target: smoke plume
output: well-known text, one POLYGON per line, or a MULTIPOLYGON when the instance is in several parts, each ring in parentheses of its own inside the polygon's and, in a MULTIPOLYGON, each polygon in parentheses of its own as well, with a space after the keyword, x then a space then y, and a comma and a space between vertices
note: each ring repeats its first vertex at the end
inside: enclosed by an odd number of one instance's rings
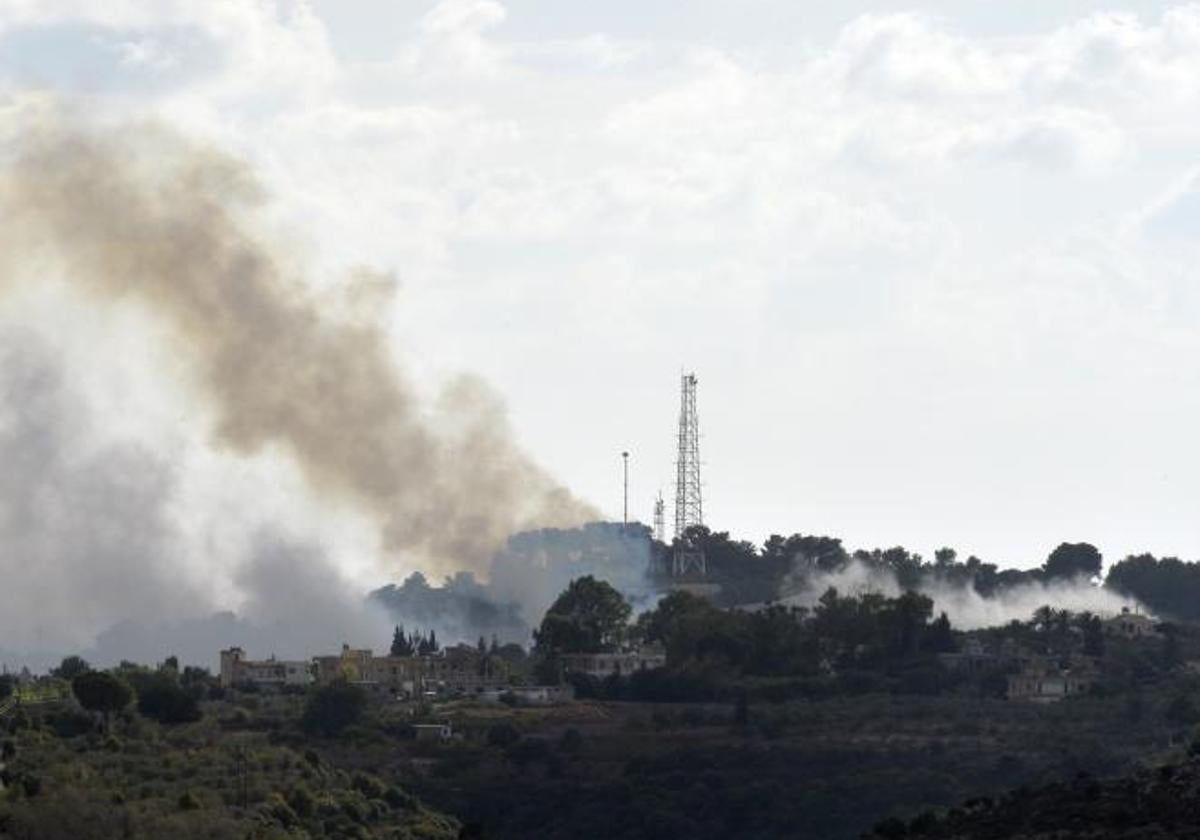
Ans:
MULTIPOLYGON (((1080 577, 1048 581, 1027 581, 1003 588, 985 597, 968 584, 958 585, 931 578, 922 580, 916 590, 933 600, 935 613, 945 611, 954 627, 965 630, 1004 625, 1014 620, 1027 621, 1038 608, 1047 605, 1076 612, 1088 611, 1103 616, 1116 614, 1126 607, 1147 611, 1135 601, 1080 577)), ((831 586, 842 595, 859 595, 870 592, 894 598, 902 593, 902 588, 892 572, 871 567, 853 559, 840 569, 833 571, 806 571, 791 581, 790 593, 781 599, 781 603, 812 607, 831 586)))
POLYGON ((276 446, 292 456, 315 491, 355 505, 378 521, 383 548, 419 554, 429 563, 478 569, 509 534, 533 526, 574 525, 592 514, 514 445, 496 399, 474 379, 455 382, 432 407, 425 407, 389 353, 387 336, 378 321, 356 317, 355 307, 328 306, 285 267, 257 226, 264 195, 252 175, 239 163, 153 127, 134 126, 118 131, 81 128, 49 117, 27 131, 0 178, 0 213, 6 222, 0 284, 51 266, 77 289, 102 302, 131 302, 147 310, 185 356, 197 391, 211 406, 216 444, 243 455, 276 446))
POLYGON ((172 465, 150 449, 112 437, 96 427, 84 401, 70 384, 60 359, 44 340, 25 330, 0 330, 0 575, 0 664, 46 668, 67 653, 82 653, 95 664, 112 665, 123 659, 153 663, 175 654, 185 663, 214 666, 218 649, 238 643, 257 654, 302 658, 323 650, 336 650, 342 641, 375 646, 386 643, 390 629, 385 613, 364 603, 317 543, 289 538, 265 526, 247 534, 228 563, 211 565, 231 567, 243 617, 224 612, 206 564, 189 562, 190 545, 180 526, 179 475, 172 465))

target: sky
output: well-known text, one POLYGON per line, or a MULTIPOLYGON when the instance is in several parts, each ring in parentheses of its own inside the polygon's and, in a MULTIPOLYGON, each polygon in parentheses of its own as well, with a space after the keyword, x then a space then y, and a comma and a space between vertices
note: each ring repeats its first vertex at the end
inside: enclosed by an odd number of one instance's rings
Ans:
MULTIPOLYGON (((707 525, 759 543, 771 533, 829 533, 856 549, 900 544, 928 556, 943 544, 1003 565, 1034 566, 1060 541, 1093 541, 1111 562, 1132 551, 1200 558, 1200 451, 1192 443, 1199 422, 1200 4, 1059 2, 629 2, 245 0, 0 0, 0 146, 14 138, 12 115, 49 98, 94 120, 160 125, 249 162, 268 193, 267 218, 316 288, 335 289, 362 266, 394 277, 397 293, 380 305, 396 361, 429 393, 461 371, 478 375, 503 397, 516 440, 550 473, 609 517, 621 516, 621 450, 630 451, 630 513, 647 521, 659 490, 671 501, 680 372, 697 373, 707 525)), ((55 347, 100 437, 156 452, 185 489, 186 533, 206 558, 221 554, 228 519, 255 518, 318 534, 354 577, 377 575, 363 523, 314 499, 278 452, 239 461, 205 448, 203 411, 189 409, 152 330, 131 317, 28 292, 1 320, 55 347)))

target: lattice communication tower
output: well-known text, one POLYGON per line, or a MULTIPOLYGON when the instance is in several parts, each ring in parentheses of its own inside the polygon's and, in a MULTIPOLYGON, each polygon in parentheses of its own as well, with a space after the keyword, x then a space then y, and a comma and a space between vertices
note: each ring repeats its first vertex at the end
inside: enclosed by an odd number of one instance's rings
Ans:
POLYGON ((665 522, 665 503, 660 492, 654 503, 653 518, 654 538, 659 542, 665 542, 666 537, 665 522))
MULTIPOLYGON (((679 422, 675 511, 675 536, 678 541, 690 526, 703 525, 703 512, 701 482, 700 478, 699 431, 696 397, 697 377, 693 374, 684 374, 681 379, 681 405, 679 422)), ((706 561, 703 552, 678 546, 673 556, 672 571, 675 576, 694 574, 704 577, 707 573, 706 561)))
POLYGON ((681 381, 681 402, 678 439, 676 498, 675 503, 675 537, 681 537, 689 526, 703 524, 702 497, 700 477, 699 432, 696 398, 697 377, 693 374, 684 374, 681 381))

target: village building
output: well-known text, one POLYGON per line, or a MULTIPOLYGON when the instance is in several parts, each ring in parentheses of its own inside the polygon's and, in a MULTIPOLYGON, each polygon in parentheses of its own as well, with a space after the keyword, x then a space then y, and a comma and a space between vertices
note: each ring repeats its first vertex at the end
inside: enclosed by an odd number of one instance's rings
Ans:
POLYGON ((1104 621, 1104 631, 1106 635, 1130 639, 1150 638, 1158 636, 1157 621, 1149 616, 1139 613, 1132 612, 1127 608, 1123 608, 1121 613, 1104 621))
POLYGON ((316 681, 323 685, 342 679, 395 695, 413 696, 432 692, 439 694, 466 694, 508 685, 509 680, 507 668, 497 657, 488 655, 469 645, 456 645, 435 654, 411 656, 390 656, 376 657, 370 649, 354 649, 344 644, 341 655, 319 656, 313 659, 316 681))
POLYGON ((271 687, 296 686, 301 687, 310 684, 313 679, 311 664, 306 662, 279 660, 273 657, 263 660, 247 660, 244 651, 239 646, 220 651, 220 684, 225 688, 243 684, 271 687))
POLYGON ((1041 703, 1057 702, 1067 697, 1089 692, 1095 681, 1096 672, 1081 661, 1072 668, 1072 663, 1065 664, 1045 660, 1041 660, 1030 664, 1019 672, 1008 677, 1006 697, 1010 700, 1041 703))
POLYGON ((938 654, 938 658, 942 665, 949 670, 971 672, 983 671, 996 666, 1002 662, 1001 657, 989 650, 980 639, 973 637, 968 637, 963 644, 961 651, 938 654))
POLYGON ((560 658, 564 673, 582 674, 598 679, 602 679, 612 676, 626 676, 641 671, 665 667, 666 663, 666 652, 660 647, 648 646, 637 650, 606 653, 587 653, 563 654, 560 658))
POLYGON ((398 696, 413 696, 423 691, 424 664, 421 656, 387 656, 385 657, 372 657, 366 667, 366 681, 378 688, 398 696))
POLYGON ((343 643, 341 654, 335 655, 318 656, 313 658, 316 681, 323 686, 341 680, 358 684, 367 684, 372 682, 372 672, 373 652, 369 649, 355 649, 343 643))

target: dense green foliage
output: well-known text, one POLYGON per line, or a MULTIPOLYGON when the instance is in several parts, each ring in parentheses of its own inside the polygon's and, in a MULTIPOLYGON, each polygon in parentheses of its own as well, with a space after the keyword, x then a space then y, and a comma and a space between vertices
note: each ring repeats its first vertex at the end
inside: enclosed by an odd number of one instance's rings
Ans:
POLYGON ((616 589, 606 582, 597 580, 589 575, 572 580, 567 588, 551 605, 534 635, 538 651, 549 653, 596 652, 610 649, 622 640, 631 612, 631 607, 616 589))
POLYGON ((138 695, 137 707, 139 714, 166 724, 190 723, 200 719, 201 713, 198 702, 193 695, 177 684, 167 679, 157 679, 139 690, 138 695))
POLYGON ((302 720, 302 725, 306 732, 328 736, 336 735, 357 722, 362 718, 367 704, 367 696, 362 688, 344 681, 339 681, 313 689, 309 693, 302 720))
POLYGON ((937 661, 936 654, 953 650, 956 637, 946 616, 932 617, 932 600, 913 592, 891 599, 874 593, 845 598, 830 588, 813 610, 773 606, 751 611, 724 610, 699 597, 680 591, 670 593, 652 610, 642 613, 631 634, 640 641, 664 644, 669 667, 599 682, 585 677, 573 677, 577 689, 585 695, 654 701, 724 700, 745 689, 780 696, 808 696, 890 689, 902 692, 931 693, 950 687, 954 682, 937 661))
POLYGON ((208 705, 200 721, 164 728, 133 713, 119 717, 108 735, 97 734, 86 715, 66 706, 38 708, 0 720, 3 769, 0 778, 0 837, 46 840, 110 840, 114 838, 360 838, 364 840, 451 840, 460 834, 457 821, 431 810, 392 780, 358 770, 348 772, 301 748, 303 736, 297 728, 300 697, 251 698, 235 705, 221 701, 208 705))
POLYGON ((1115 564, 1109 571, 1106 582, 1109 587, 1136 598, 1158 614, 1181 620, 1200 621, 1200 563, 1187 562, 1171 557, 1157 559, 1148 553, 1129 557, 1115 564))
POLYGON ((103 714, 107 716, 120 711, 132 702, 134 695, 128 683, 113 674, 99 671, 86 671, 77 675, 72 682, 72 691, 81 706, 87 710, 103 714))
POLYGON ((1062 543, 1049 555, 1042 568, 1044 576, 1049 579, 1060 578, 1070 578, 1080 576, 1090 578, 1099 576, 1102 568, 1102 556, 1094 546, 1086 543, 1062 543))
POLYGON ((69 682, 73 681, 76 677, 92 669, 90 664, 80 656, 74 655, 63 658, 59 666, 52 671, 52 675, 58 678, 69 682))
POLYGON ((1004 840, 1011 838, 1054 838, 1058 840, 1089 840, 1102 837, 1114 840, 1172 840, 1195 837, 1200 820, 1200 763, 1193 758, 1180 763, 1168 764, 1122 778, 1104 780, 1083 772, 1070 780, 1035 789, 1023 787, 999 797, 972 797, 959 807, 943 813, 926 811, 909 820, 893 817, 879 823, 866 840, 890 840, 902 838, 928 838, 934 840, 1004 840))

